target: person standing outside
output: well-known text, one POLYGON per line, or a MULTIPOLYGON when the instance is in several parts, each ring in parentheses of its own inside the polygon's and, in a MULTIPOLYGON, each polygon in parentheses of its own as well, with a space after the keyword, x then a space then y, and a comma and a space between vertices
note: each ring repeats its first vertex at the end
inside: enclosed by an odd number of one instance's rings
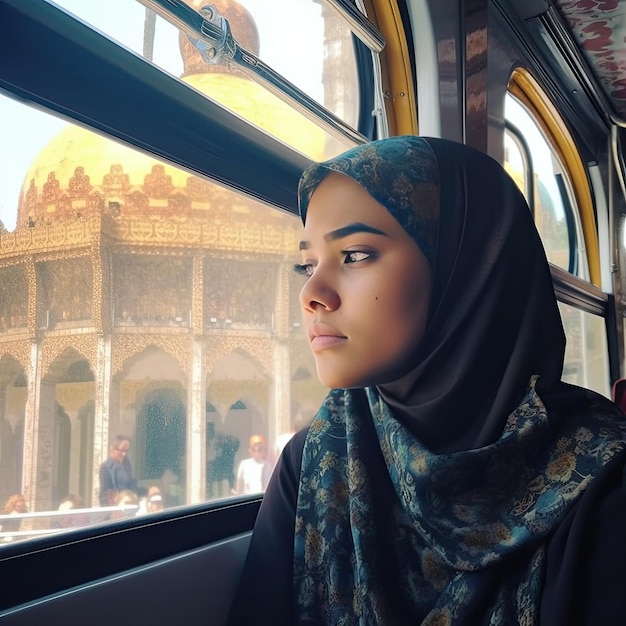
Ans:
MULTIPOLYGON (((24 514, 28 513, 25 496, 19 492, 10 496, 6 502, 4 508, 0 514, 8 516, 24 514)), ((4 533, 15 532, 25 529, 22 526, 23 518, 19 518, 14 520, 3 519, 0 523, 0 532, 4 533)), ((1 542, 6 543, 10 542, 14 540, 14 536, 5 534, 0 540, 1 542)))
POLYGON ((236 493, 240 494, 255 493, 265 491, 271 474, 271 467, 267 457, 267 446, 263 435, 252 435, 249 440, 249 449, 250 457, 241 461, 238 467, 236 489, 236 493))
POLYGON ((109 456, 107 460, 101 464, 99 472, 100 486, 99 496, 100 506, 111 506, 115 505, 116 498, 120 491, 127 489, 137 493, 137 483, 136 479, 133 475, 132 468, 128 455, 130 447, 130 438, 124 435, 116 435, 111 441, 109 448, 109 456))

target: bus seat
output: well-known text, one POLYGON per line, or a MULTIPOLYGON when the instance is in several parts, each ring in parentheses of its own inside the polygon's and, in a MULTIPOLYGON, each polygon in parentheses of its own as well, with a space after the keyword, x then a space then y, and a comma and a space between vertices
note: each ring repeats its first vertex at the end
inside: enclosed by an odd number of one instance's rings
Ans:
POLYGON ((622 412, 626 413, 626 378, 621 378, 616 380, 613 386, 612 391, 612 398, 614 403, 619 407, 622 412))

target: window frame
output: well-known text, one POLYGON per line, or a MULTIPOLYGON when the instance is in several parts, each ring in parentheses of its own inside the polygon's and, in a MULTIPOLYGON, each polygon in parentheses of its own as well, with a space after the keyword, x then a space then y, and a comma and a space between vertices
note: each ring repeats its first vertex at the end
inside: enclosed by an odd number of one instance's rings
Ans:
POLYGON ((3 612, 50 595, 93 582, 177 554, 181 554, 250 531, 254 524, 261 502, 260 496, 242 496, 225 502, 212 502, 169 509, 164 512, 108 523, 105 527, 95 526, 82 528, 4 546, 0 552, 0 576, 3 581, 3 593, 0 598, 0 620, 3 612), (74 564, 80 563, 80 567, 59 567, 59 563, 74 564))
MULTIPOLYGON (((568 173, 571 194, 578 206, 565 206, 568 234, 571 238, 571 229, 578 220, 583 242, 590 279, 586 280, 550 263, 555 294, 558 301, 588 313, 602 317, 604 321, 608 352, 608 365, 609 385, 620 376, 619 350, 619 340, 616 326, 614 298, 599 287, 601 283, 598 232, 589 174, 579 150, 560 115, 538 82, 526 68, 516 67, 510 76, 507 93, 520 103, 548 137, 552 137, 551 146, 563 169, 568 173)), ((570 248, 569 270, 577 268, 572 262, 572 253, 578 256, 578 251, 570 248)), ((513 125, 505 121, 506 130, 513 133, 513 125)), ((529 149, 525 157, 533 167, 529 149)))
POLYGON ((544 134, 552 138, 551 145, 564 169, 568 172, 573 194, 577 204, 577 213, 580 219, 583 241, 585 247, 587 264, 591 283, 597 286, 601 285, 599 246, 597 226, 589 176, 578 147, 575 143, 563 119, 540 85, 528 70, 517 66, 510 75, 507 92, 520 102, 543 130, 544 134))

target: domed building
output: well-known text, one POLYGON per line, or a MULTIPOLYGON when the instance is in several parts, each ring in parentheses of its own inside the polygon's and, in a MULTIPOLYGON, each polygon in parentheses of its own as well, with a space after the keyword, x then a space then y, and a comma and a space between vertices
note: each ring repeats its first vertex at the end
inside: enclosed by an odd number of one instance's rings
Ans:
MULTIPOLYGON (((249 435, 261 433, 271 442, 292 428, 292 421, 302 405, 318 405, 323 395, 307 342, 299 326, 298 283, 292 271, 299 229, 299 221, 207 180, 189 174, 79 127, 68 126, 40 152, 27 173, 19 202, 17 226, 13 232, 0 228, 0 500, 15 492, 26 492, 30 511, 52 510, 69 493, 79 494, 87 507, 98 503, 98 467, 107 458, 109 437, 122 433, 131 437, 131 462, 141 485, 159 484, 184 503, 198 502, 221 492, 207 482, 206 468, 216 453, 215 443, 221 435, 239 440, 236 462, 245 456, 249 435)), ((295 147, 312 158, 324 157, 325 134, 312 124, 309 132, 302 132, 303 117, 238 72, 205 63, 187 38, 181 38, 185 81, 281 138, 302 137, 295 147)), ((258 55, 258 33, 250 14, 235 2, 213 0, 219 14, 230 20, 233 35, 246 48, 258 55)))

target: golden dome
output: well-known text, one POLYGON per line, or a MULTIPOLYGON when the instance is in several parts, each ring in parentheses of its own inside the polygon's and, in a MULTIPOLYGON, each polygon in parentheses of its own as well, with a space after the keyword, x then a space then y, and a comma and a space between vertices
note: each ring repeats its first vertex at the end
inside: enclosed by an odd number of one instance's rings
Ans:
POLYGON ((97 134, 75 126, 69 125, 44 147, 27 172, 18 207, 18 228, 40 218, 55 220, 68 213, 73 215, 87 209, 101 210, 103 201, 124 203, 125 197, 137 190, 143 190, 147 177, 155 171, 164 175, 163 193, 167 186, 185 188, 189 174, 176 168, 160 163, 153 158, 97 134))
MULTIPOLYGON (((71 124, 60 132, 38 155, 26 174, 19 201, 17 228, 33 225, 40 219, 49 222, 72 218, 87 213, 109 212, 114 216, 141 213, 165 212, 175 209, 178 216, 184 208, 209 208, 209 200, 231 192, 98 134, 71 124)), ((321 129, 254 81, 221 65, 206 64, 187 38, 181 36, 180 47, 185 63, 184 82, 313 159, 322 160, 327 135, 321 129)), ((233 35, 246 49, 257 53, 259 39, 256 26, 250 13, 235 1, 215 0, 211 4, 229 21, 233 35)), ((206 0, 189 0, 189 4, 197 9, 205 5, 206 0)), ((235 203, 250 202, 238 197, 235 203)))

